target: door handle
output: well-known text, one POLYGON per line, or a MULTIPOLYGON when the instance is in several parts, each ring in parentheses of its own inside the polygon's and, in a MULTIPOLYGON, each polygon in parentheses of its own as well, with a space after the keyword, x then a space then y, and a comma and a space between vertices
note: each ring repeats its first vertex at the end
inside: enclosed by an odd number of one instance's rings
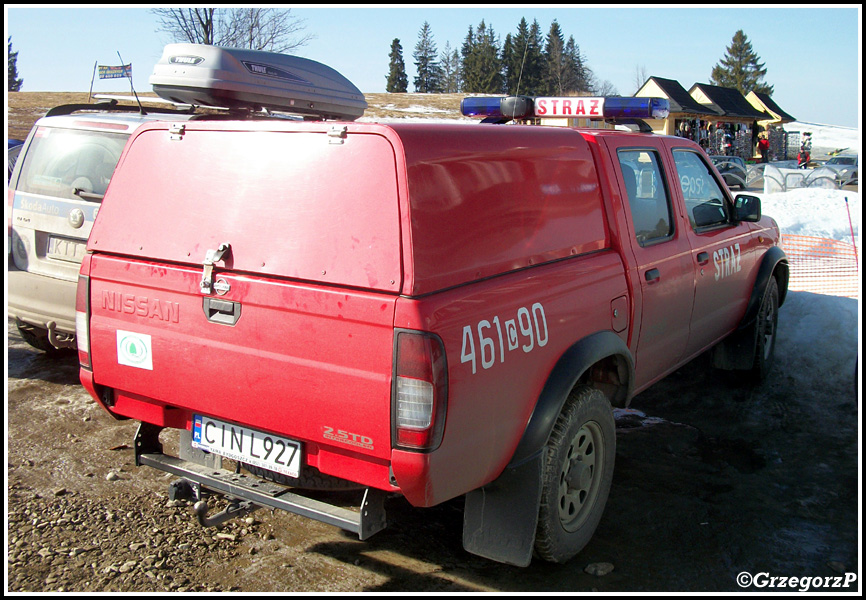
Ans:
POLYGON ((660 279, 660 274, 659 269, 655 268, 645 272, 645 277, 647 281, 651 283, 660 279))
POLYGON ((707 252, 700 252, 697 256, 697 260, 700 265, 704 265, 708 263, 709 261, 709 256, 707 252))

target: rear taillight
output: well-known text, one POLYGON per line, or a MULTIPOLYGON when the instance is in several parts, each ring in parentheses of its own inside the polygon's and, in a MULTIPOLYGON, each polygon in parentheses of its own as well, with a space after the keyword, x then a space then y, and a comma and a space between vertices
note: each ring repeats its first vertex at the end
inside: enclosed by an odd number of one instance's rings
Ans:
POLYGON ((79 276, 76 297, 76 339, 80 365, 86 368, 91 368, 89 333, 90 305, 90 282, 89 271, 91 255, 87 254, 84 258, 79 276))
POLYGON ((444 431, 447 399, 447 367, 443 344, 439 338, 431 334, 408 331, 398 331, 396 337, 392 402, 393 439, 396 447, 429 451, 437 448, 441 442, 444 431))

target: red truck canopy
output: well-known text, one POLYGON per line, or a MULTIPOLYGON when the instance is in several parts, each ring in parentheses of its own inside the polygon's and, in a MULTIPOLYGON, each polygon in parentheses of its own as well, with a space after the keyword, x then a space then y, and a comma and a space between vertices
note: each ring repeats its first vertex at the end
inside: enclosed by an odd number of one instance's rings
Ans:
POLYGON ((272 121, 190 122, 171 133, 169 124, 146 125, 133 135, 110 187, 89 241, 90 249, 183 264, 202 264, 208 251, 227 241, 231 246, 225 269, 408 295, 420 295, 521 268, 606 247, 608 243, 597 176, 586 141, 576 131, 522 126, 415 124, 402 125, 307 123, 272 121), (119 224, 136 222, 134 230, 119 224))

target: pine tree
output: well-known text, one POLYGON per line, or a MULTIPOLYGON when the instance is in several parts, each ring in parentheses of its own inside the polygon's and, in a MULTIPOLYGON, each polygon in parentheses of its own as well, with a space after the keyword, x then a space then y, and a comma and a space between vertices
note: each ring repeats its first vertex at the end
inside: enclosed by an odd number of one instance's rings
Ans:
POLYGON ((470 25, 467 34, 461 47, 462 69, 462 91, 470 93, 474 93, 478 92, 479 86, 478 62, 476 42, 476 38, 473 26, 470 25))
POLYGON ((463 58, 463 91, 469 93, 502 93, 504 89, 503 69, 499 46, 494 30, 482 20, 477 29, 470 28, 461 50, 461 54, 463 58))
POLYGON ((520 68, 519 59, 515 59, 516 53, 512 37, 510 33, 506 35, 502 46, 501 55, 503 74, 502 72, 505 88, 504 92, 508 95, 515 95, 515 91, 517 87, 520 74, 520 68))
POLYGON ((543 94, 544 81, 544 66, 543 39, 540 26, 535 19, 529 29, 528 44, 521 82, 521 89, 525 95, 539 95, 543 94))
POLYGON ((586 93, 590 92, 593 75, 580 53, 579 48, 572 35, 570 36, 565 46, 564 53, 565 78, 564 89, 565 93, 586 93))
POLYGON ((20 91, 24 80, 18 77, 17 64, 17 60, 18 52, 12 52, 11 36, 7 38, 8 46, 7 72, 8 90, 6 91, 15 92, 20 91))
POLYGON ((565 52, 565 41, 558 22, 554 20, 551 25, 546 40, 544 55, 545 63, 543 88, 545 95, 560 96, 564 94, 568 76, 564 58, 565 52))
POLYGON ((759 62, 759 57, 752 49, 752 45, 742 30, 738 30, 734 35, 731 46, 727 47, 725 57, 712 70, 710 81, 713 85, 737 89, 744 95, 752 91, 759 93, 773 94, 773 86, 760 82, 768 72, 763 63, 759 62))
POLYGON ((502 64, 499 44, 493 26, 486 26, 483 19, 477 29, 478 64, 480 79, 480 93, 502 93, 504 89, 504 80, 502 74, 502 64))
POLYGON ((523 17, 518 25, 516 34, 512 37, 507 36, 502 50, 503 74, 507 93, 511 94, 534 95, 542 95, 542 85, 544 68, 543 41, 540 28, 536 20, 530 27, 523 17))
POLYGON ((526 21, 523 17, 518 25, 516 33, 512 38, 511 34, 506 35, 502 50, 503 75, 505 83, 505 90, 507 94, 513 95, 525 92, 527 87, 527 60, 530 48, 530 31, 526 21))
POLYGON ((440 62, 442 77, 441 83, 442 91, 446 93, 458 93, 461 89, 461 67, 459 54, 456 49, 451 49, 449 41, 446 44, 440 57, 440 62))
POLYGON ((428 93, 433 92, 441 92, 441 69, 437 59, 438 54, 429 23, 425 21, 419 33, 419 40, 416 45, 414 55, 417 75, 413 81, 416 92, 428 93))
POLYGON ((396 38, 392 41, 389 57, 389 74, 387 75, 386 92, 393 93, 405 93, 408 89, 408 79, 405 71, 405 67, 400 40, 396 38))

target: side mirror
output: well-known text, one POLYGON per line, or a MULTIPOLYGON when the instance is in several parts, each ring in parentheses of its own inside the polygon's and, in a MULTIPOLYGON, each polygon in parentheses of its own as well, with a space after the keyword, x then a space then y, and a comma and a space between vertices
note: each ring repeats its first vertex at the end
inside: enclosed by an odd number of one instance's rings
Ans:
POLYGON ((735 220, 742 222, 758 222, 761 217, 761 201, 759 197, 751 195, 740 194, 735 197, 735 220))
POLYGON ((695 206, 692 211, 695 227, 699 228, 712 226, 726 223, 728 217, 721 202, 719 201, 709 201, 695 206))

